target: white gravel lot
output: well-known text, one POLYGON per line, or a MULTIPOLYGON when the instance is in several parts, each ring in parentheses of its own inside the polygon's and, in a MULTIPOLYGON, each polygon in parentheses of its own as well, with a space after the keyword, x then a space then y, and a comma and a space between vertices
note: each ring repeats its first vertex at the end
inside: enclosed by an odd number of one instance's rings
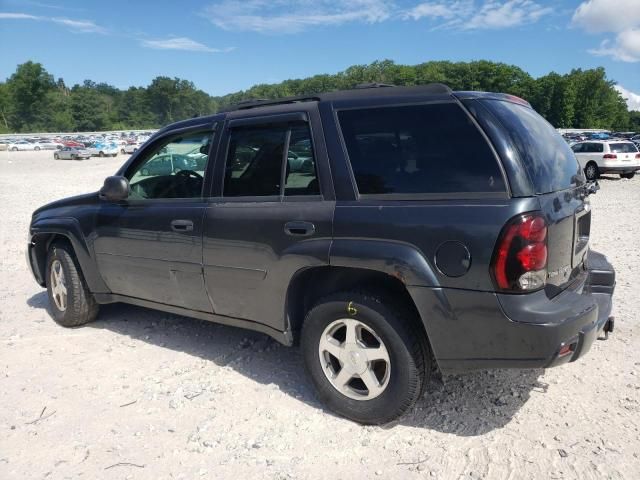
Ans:
POLYGON ((263 335, 126 305, 103 306, 98 321, 81 329, 63 329, 48 316, 46 292, 33 281, 25 260, 25 240, 32 210, 54 199, 98 189, 104 177, 113 173, 126 157, 82 161, 54 161, 52 152, 0 152, 0 472, 0 479, 56 478, 119 479, 270 478, 350 479, 369 478, 486 478, 490 479, 551 478, 640 479, 640 342, 638 322, 640 274, 640 178, 621 180, 614 176, 601 180, 602 190, 593 197, 592 247, 606 254, 618 271, 615 301, 616 331, 608 341, 597 341, 588 355, 576 363, 549 370, 487 371, 445 378, 445 386, 434 384, 415 409, 392 425, 366 428, 327 413, 314 397, 297 349, 285 348, 263 335))

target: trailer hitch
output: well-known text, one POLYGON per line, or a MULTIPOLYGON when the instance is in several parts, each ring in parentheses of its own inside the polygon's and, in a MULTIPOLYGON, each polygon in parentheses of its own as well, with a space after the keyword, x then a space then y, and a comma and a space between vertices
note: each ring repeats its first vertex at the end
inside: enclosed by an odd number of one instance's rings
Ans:
POLYGON ((604 337, 598 338, 601 340, 608 340, 609 334, 613 332, 614 331, 615 319, 613 316, 610 316, 605 323, 603 329, 604 337))

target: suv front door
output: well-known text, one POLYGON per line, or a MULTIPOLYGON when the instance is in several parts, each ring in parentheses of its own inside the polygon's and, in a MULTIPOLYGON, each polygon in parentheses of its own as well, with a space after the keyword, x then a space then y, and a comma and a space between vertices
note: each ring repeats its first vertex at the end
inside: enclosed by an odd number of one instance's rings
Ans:
POLYGON ((155 141, 137 155, 122 173, 130 181, 131 193, 126 201, 118 203, 103 201, 96 218, 96 236, 94 247, 99 268, 105 282, 113 293, 164 304, 206 312, 212 312, 211 304, 206 294, 202 269, 202 246, 203 216, 207 202, 203 197, 206 163, 199 157, 208 156, 215 129, 210 125, 171 134, 155 141), (202 171, 157 168, 159 163, 168 162, 171 154, 193 159, 192 165, 201 165, 202 171))
POLYGON ((286 329, 284 314, 287 289, 294 274, 308 267, 328 265, 335 197, 332 189, 319 117, 314 105, 303 112, 248 118, 246 112, 234 112, 226 122, 215 170, 214 192, 205 214, 203 260, 206 285, 216 314, 239 318, 264 324, 280 332, 286 329))

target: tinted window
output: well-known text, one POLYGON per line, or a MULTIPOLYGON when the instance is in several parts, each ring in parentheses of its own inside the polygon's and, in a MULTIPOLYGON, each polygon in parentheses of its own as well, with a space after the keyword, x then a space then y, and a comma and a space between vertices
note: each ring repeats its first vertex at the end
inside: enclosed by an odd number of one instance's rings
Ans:
POLYGON ((192 198, 201 196, 204 176, 212 133, 208 132, 189 133, 169 140, 156 146, 143 154, 140 161, 136 162, 127 174, 131 186, 132 198, 154 199, 163 198, 192 198))
POLYGON ((580 153, 584 151, 585 144, 581 143, 577 143, 579 144, 575 144, 570 148, 576 153, 580 153))
POLYGON ((585 143, 583 149, 582 148, 582 153, 599 153, 603 152, 603 144, 601 143, 585 143))
POLYGON ((491 192, 503 192, 505 188, 501 172, 491 149, 479 131, 462 109, 454 103, 436 104, 339 111, 340 124, 358 189, 361 194, 410 193, 491 192))
POLYGON ((309 128, 307 125, 283 125, 279 126, 238 128, 232 130, 227 157, 223 196, 266 196, 319 194, 319 187, 316 179, 315 158, 313 152, 309 128), (287 142, 289 146, 286 157, 284 153, 287 142))
POLYGON ((634 153, 638 151, 634 144, 630 143, 613 143, 609 144, 610 151, 613 153, 634 153))
POLYGON ((573 187, 583 182, 581 173, 576 159, 571 150, 558 132, 542 117, 532 109, 523 105, 501 100, 485 100, 484 104, 499 118, 512 140, 527 171, 537 193, 547 193, 573 187))

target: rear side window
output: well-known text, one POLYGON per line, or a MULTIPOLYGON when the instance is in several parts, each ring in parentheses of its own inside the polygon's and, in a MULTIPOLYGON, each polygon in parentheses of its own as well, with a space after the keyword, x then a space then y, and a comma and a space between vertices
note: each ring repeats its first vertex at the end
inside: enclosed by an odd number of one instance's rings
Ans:
POLYGON ((316 195, 320 193, 316 172, 316 168, 309 127, 305 124, 284 125, 236 128, 231 131, 228 153, 226 162, 223 195, 227 197, 254 197, 316 195))
POLYGON ((338 112, 340 125, 359 194, 395 194, 504 192, 506 188, 496 157, 485 139, 464 111, 455 103, 436 104, 345 110, 338 112))
POLYGON ((584 153, 602 153, 604 150, 604 145, 601 143, 587 143, 582 151, 584 153))
MULTIPOLYGON (((571 188, 583 183, 582 176, 578 163, 571 149, 556 130, 542 117, 531 108, 523 105, 501 100, 484 100, 483 102, 499 119, 510 136, 515 146, 533 184, 535 190, 539 195, 571 188)), ((580 153, 584 153, 588 150, 584 146, 580 153)))
POLYGON ((612 153, 634 153, 638 151, 635 145, 631 143, 609 143, 609 148, 612 153))

